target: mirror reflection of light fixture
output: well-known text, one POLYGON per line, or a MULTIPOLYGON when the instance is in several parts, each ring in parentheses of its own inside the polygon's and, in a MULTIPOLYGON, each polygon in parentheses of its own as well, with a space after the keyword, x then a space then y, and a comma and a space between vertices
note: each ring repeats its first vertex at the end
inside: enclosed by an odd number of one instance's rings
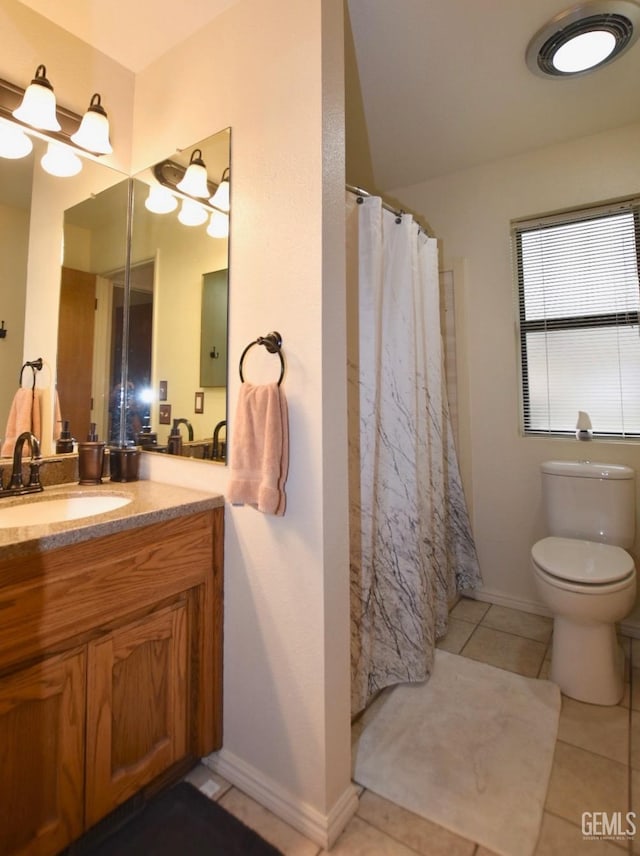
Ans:
POLYGON ((19 127, 0 118, 0 156, 9 159, 19 159, 26 156, 32 151, 33 145, 31 140, 19 127))
POLYGON ((216 211, 211 214, 210 221, 206 230, 208 235, 215 238, 227 238, 229 234, 229 219, 228 215, 221 211, 216 211))
POLYGON ((173 211, 177 208, 178 202, 177 198, 166 188, 161 186, 154 185, 149 188, 149 194, 145 202, 145 207, 150 211, 154 213, 161 214, 169 213, 173 211))
POLYGON ((88 108, 82 119, 79 129, 71 136, 71 140, 77 145, 91 152, 98 154, 110 154, 113 150, 109 140, 109 124, 107 114, 101 104, 101 97, 97 92, 92 97, 88 108))
POLYGON ((46 76, 46 67, 42 64, 37 67, 34 79, 30 83, 25 92, 20 106, 13 111, 13 116, 23 122, 37 129, 48 131, 61 131, 61 126, 56 116, 56 100, 53 88, 46 76))
POLYGON ((537 32, 527 47, 526 60, 529 69, 538 75, 558 78, 580 75, 601 67, 622 55, 637 39, 640 32, 640 6, 630 0, 591 0, 591 2, 582 2, 557 15, 537 32))
POLYGON ((82 163, 79 157, 72 151, 69 148, 51 141, 47 146, 47 150, 41 161, 42 168, 48 173, 57 177, 69 177, 78 174, 82 168, 82 163))
POLYGON ((220 183, 212 197, 209 199, 210 203, 220 210, 228 213, 230 210, 230 201, 229 168, 227 167, 223 172, 220 183))
POLYGON ((186 226, 198 226, 205 222, 207 218, 207 211, 195 200, 184 198, 182 204, 178 217, 181 223, 186 226))
POLYGON ((200 149, 195 149, 192 153, 189 164, 183 178, 177 185, 178 190, 191 196, 199 198, 208 198, 210 193, 207 181, 207 174, 206 167, 202 159, 202 153, 200 149))

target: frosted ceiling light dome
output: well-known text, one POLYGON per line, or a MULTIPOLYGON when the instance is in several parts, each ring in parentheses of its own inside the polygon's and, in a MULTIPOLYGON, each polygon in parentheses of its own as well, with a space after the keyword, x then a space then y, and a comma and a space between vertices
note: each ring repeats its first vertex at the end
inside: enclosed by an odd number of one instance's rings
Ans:
POLYGON ((46 76, 46 69, 45 65, 39 65, 36 70, 35 76, 25 91, 21 104, 13 112, 14 117, 36 129, 48 131, 60 131, 61 127, 56 115, 56 100, 53 88, 46 76))
POLYGON ((634 44, 640 33, 640 6, 632 0, 591 0, 591 2, 580 3, 557 15, 537 32, 526 50, 526 62, 531 71, 539 75, 559 78, 584 74, 601 67, 622 55, 634 44))
POLYGON ((594 67, 605 61, 615 49, 616 41, 612 33, 600 30, 580 34, 562 45, 555 53, 553 57, 553 63, 556 69, 563 73, 577 73, 594 67))

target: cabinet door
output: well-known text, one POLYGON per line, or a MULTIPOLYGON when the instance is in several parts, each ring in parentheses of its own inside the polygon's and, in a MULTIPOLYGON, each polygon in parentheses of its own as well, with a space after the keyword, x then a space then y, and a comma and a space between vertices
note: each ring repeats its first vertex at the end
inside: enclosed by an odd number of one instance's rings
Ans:
POLYGON ((36 665, 0 679, 0 853, 24 856, 49 856, 58 852, 81 834, 83 829, 84 722, 85 714, 85 655, 81 648, 63 655, 52 657, 36 665))
POLYGON ((186 754, 187 726, 187 607, 181 601, 91 642, 88 647, 86 825, 91 826, 167 768, 186 754))

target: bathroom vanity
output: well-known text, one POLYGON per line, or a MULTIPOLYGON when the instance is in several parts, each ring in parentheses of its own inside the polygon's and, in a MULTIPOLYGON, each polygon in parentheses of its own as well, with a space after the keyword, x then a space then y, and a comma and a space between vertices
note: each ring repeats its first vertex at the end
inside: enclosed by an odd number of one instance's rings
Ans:
MULTIPOLYGON (((167 781, 183 772, 187 763, 221 746, 222 670, 223 498, 145 481, 127 484, 92 488, 91 493, 128 494, 132 500, 122 508, 80 520, 0 530, 0 838, 0 854, 55 854, 151 782, 167 781)), ((67 485, 41 494, 42 500, 83 490, 67 485)))

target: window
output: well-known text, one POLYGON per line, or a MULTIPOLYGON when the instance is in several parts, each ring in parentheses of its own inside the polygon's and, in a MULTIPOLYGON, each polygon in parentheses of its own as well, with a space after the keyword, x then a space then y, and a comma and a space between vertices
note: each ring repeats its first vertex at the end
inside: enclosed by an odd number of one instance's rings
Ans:
POLYGON ((595 436, 640 437, 640 293, 638 273, 640 246, 640 198, 609 206, 513 223, 519 302, 519 324, 523 425, 525 434, 574 434, 579 410, 589 412, 595 436))

